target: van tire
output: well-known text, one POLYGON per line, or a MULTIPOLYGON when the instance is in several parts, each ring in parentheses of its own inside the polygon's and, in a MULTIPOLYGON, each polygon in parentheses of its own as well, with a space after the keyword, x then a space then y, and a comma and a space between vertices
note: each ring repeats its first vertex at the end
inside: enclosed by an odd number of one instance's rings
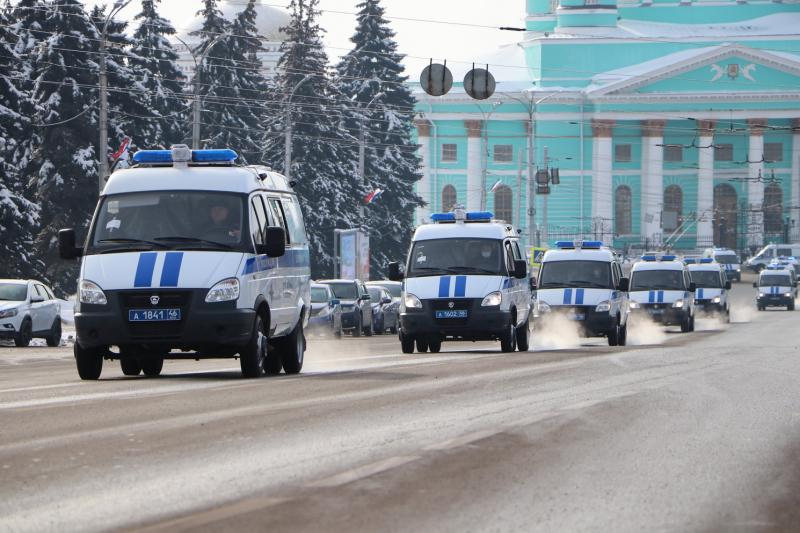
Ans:
POLYGON ((609 346, 618 346, 620 337, 620 325, 617 320, 612 330, 607 334, 607 340, 609 346))
POLYGON ((795 309, 795 304, 793 300, 788 306, 787 309, 789 311, 794 311, 795 309))
POLYGON ((158 377, 161 373, 163 368, 164 360, 163 356, 158 355, 156 356, 146 356, 140 359, 142 371, 146 377, 158 377))
POLYGON ((620 326, 619 332, 620 330, 618 341, 618 346, 626 346, 627 342, 627 322, 624 326, 620 326))
POLYGON ((306 343, 303 330, 302 316, 295 327, 289 335, 280 339, 276 343, 276 350, 279 354, 283 369, 286 374, 297 374, 301 372, 304 360, 304 354, 306 347, 306 343))
POLYGON ((429 346, 427 341, 423 339, 416 339, 416 347, 418 352, 420 353, 424 353, 428 351, 429 346))
POLYGON ((50 331, 49 335, 45 338, 47 346, 52 347, 56 347, 60 346, 62 334, 61 319, 60 317, 56 317, 50 331))
POLYGON ((355 326, 352 333, 353 337, 361 337, 363 330, 363 328, 361 314, 359 311, 355 326))
POLYGON ((517 350, 521 352, 527 352, 529 349, 529 344, 530 334, 529 330, 530 318, 530 314, 525 322, 520 326, 516 330, 516 338, 517 350))
POLYGON ((74 345, 74 355, 79 376, 83 380, 98 380, 101 374, 103 365, 103 356, 99 348, 82 348, 77 340, 74 345))
POLYGON ((401 349, 404 354, 413 354, 414 350, 415 342, 414 338, 406 335, 401 332, 399 334, 399 338, 401 345, 401 349))
POLYGON ((501 346, 501 352, 508 353, 516 351, 516 340, 517 330, 512 321, 509 325, 506 331, 500 336, 501 346))
POLYGON ((369 326, 367 326, 364 330, 364 332, 365 336, 369 337, 373 336, 374 330, 374 320, 375 319, 371 320, 369 326))
POLYGON ((137 376, 141 373, 142 369, 142 365, 139 359, 133 356, 120 355, 120 365, 122 373, 126 376, 137 376))
POLYGON ((691 331, 691 319, 688 315, 686 318, 682 320, 680 325, 682 334, 683 333, 687 333, 691 331))
POLYGON ((26 317, 21 324, 19 333, 14 337, 14 342, 17 347, 26 347, 30 344, 32 337, 32 324, 30 319, 26 317))
POLYGON ((243 377, 248 378, 256 378, 261 376, 265 368, 265 363, 268 337, 263 318, 260 314, 257 313, 252 337, 245 347, 239 352, 240 356, 240 366, 243 377))
POLYGON ((428 347, 431 353, 439 353, 441 350, 442 342, 441 340, 437 340, 435 341, 431 341, 428 343, 428 347))

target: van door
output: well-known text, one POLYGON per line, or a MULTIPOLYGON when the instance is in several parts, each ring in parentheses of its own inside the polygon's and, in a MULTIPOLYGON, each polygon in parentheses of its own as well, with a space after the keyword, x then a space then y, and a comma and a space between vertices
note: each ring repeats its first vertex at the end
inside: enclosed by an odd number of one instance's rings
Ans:
MULTIPOLYGON (((242 285, 248 288, 240 297, 248 306, 254 305, 260 294, 266 299, 270 309, 270 334, 281 324, 281 314, 279 300, 275 298, 272 283, 272 278, 275 272, 275 259, 262 255, 254 255, 253 268, 245 269, 242 279, 242 285)), ((254 244, 265 244, 265 229, 270 225, 270 219, 267 207, 260 194, 253 194, 250 199, 250 215, 249 219, 252 238, 254 244)))
POLYGON ((277 260, 277 268, 273 270, 271 276, 272 292, 280 311, 280 330, 275 334, 280 335, 289 333, 297 321, 296 290, 293 290, 294 280, 293 263, 295 256, 290 230, 287 224, 285 214, 281 204, 281 198, 270 196, 266 198, 272 226, 283 227, 286 237, 286 254, 277 260))

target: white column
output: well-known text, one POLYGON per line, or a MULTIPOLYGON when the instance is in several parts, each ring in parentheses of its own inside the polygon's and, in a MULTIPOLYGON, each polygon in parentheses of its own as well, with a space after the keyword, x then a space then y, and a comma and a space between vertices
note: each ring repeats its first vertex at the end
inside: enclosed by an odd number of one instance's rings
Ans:
POLYGON ((468 211, 479 211, 481 207, 482 185, 482 159, 481 155, 482 143, 482 131, 483 123, 479 120, 466 120, 465 125, 467 132, 468 139, 467 146, 467 180, 466 207, 468 211))
POLYGON ((696 226, 697 238, 697 248, 713 246, 713 196, 714 160, 713 137, 715 125, 714 121, 699 121, 698 126, 698 146, 710 148, 698 148, 698 187, 697 210, 698 221, 696 226))
POLYGON ((612 165, 612 135, 613 121, 593 120, 592 125, 593 132, 592 181, 592 227, 598 230, 598 235, 605 244, 611 244, 613 240, 614 217, 613 208, 614 193, 613 188, 612 165))
POLYGON ((759 119, 749 119, 749 125, 750 129, 748 155, 748 160, 752 162, 748 166, 748 187, 749 221, 747 235, 747 245, 753 247, 759 247, 763 245, 764 237, 763 224, 764 176, 764 166, 763 162, 764 148, 763 130, 767 120, 759 119))
POLYGON ((661 226, 661 219, 663 199, 663 130, 665 122, 661 120, 647 120, 642 123, 642 178, 643 182, 641 203, 642 209, 642 237, 647 240, 650 246, 658 246, 663 238, 661 226))
MULTIPOLYGON (((791 155, 791 196, 790 207, 796 208, 800 206, 800 119, 792 119, 792 126, 793 129, 791 155)), ((790 219, 795 221, 794 225, 791 229, 791 242, 800 242, 800 211, 794 209, 790 211, 790 219)))
POLYGON ((419 152, 421 160, 421 171, 422 177, 417 183, 417 193, 428 205, 417 208, 416 222, 421 223, 427 221, 436 198, 435 199, 436 192, 432 191, 431 187, 433 180, 431 174, 431 153, 430 132, 431 124, 426 120, 417 120, 415 123, 418 134, 419 152))

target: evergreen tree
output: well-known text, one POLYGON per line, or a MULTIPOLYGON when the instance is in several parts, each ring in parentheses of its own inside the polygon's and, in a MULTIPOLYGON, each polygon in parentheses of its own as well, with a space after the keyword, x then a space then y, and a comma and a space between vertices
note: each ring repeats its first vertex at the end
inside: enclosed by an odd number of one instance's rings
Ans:
POLYGON ((38 206, 25 198, 23 178, 18 169, 26 159, 26 147, 25 138, 31 135, 31 123, 29 118, 31 110, 25 77, 29 71, 24 57, 15 53, 16 37, 9 27, 11 13, 7 5, 0 10, 0 237, 0 277, 28 277, 32 274, 30 266, 34 261, 32 243, 39 212, 38 206))
POLYGON ((284 129, 287 124, 287 114, 292 127, 292 152, 291 179, 297 182, 295 189, 300 197, 310 241, 312 276, 317 277, 330 277, 333 271, 333 230, 351 228, 357 223, 355 204, 356 141, 344 127, 341 108, 337 103, 343 98, 334 85, 328 71, 328 60, 321 38, 322 31, 318 24, 318 0, 291 0, 288 8, 290 12, 289 26, 282 29, 288 38, 281 46, 282 55, 278 64, 278 75, 275 80, 276 90, 281 99, 278 105, 271 108, 267 149, 268 158, 274 168, 284 169, 284 129))
POLYGON ((402 258, 407 251, 414 225, 413 218, 414 208, 423 205, 422 199, 414 193, 414 184, 421 178, 415 144, 412 137, 414 99, 406 84, 407 77, 403 75, 403 55, 398 52, 395 34, 384 17, 384 10, 380 0, 364 0, 358 5, 357 28, 351 40, 355 47, 343 57, 337 68, 339 87, 350 103, 346 124, 355 137, 362 133, 366 142, 365 175, 367 186, 361 190, 362 195, 377 188, 384 191, 378 200, 366 207, 366 220, 361 222, 369 230, 371 253, 371 270, 374 277, 385 274, 388 262, 402 258))
POLYGON ((39 12, 35 22, 47 38, 33 48, 32 101, 35 106, 33 144, 35 148, 26 169, 34 197, 41 208, 40 229, 34 243, 36 255, 42 263, 39 275, 51 283, 59 294, 70 294, 75 291, 78 263, 59 260, 56 235, 60 228, 73 228, 85 236, 98 195, 98 163, 96 147, 98 103, 96 50, 100 35, 79 0, 60 0, 48 5, 46 13, 39 12))
POLYGON ((128 61, 139 83, 145 92, 149 119, 134 120, 135 142, 141 148, 168 148, 173 144, 187 141, 191 131, 189 123, 189 101, 183 93, 182 74, 177 64, 178 56, 168 38, 177 32, 168 20, 158 15, 157 5, 161 0, 142 0, 142 10, 134 19, 140 21, 134 35, 128 61))

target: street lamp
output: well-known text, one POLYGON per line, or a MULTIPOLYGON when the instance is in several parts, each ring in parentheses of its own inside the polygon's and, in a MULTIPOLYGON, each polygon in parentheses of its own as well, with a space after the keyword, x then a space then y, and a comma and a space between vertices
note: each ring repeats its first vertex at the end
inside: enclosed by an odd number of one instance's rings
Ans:
POLYGON ((133 0, 117 0, 104 21, 101 33, 100 47, 99 95, 100 101, 99 124, 99 161, 100 165, 98 178, 99 192, 102 192, 107 178, 109 169, 108 164, 108 115, 107 76, 107 50, 108 26, 113 17, 128 5, 133 0))
MULTIPOLYGON (((370 101, 362 109, 363 113, 359 116, 359 148, 358 171, 360 180, 363 186, 366 184, 365 169, 365 150, 366 146, 364 123, 364 114, 378 98, 385 95, 385 94, 382 90, 374 95, 370 101)), ((361 201, 359 208, 359 215, 363 223, 365 213, 365 207, 361 201)))
POLYGON ((288 181, 291 176, 292 146, 292 132, 291 109, 291 101, 296 90, 304 83, 314 75, 312 74, 307 74, 298 82, 290 92, 287 98, 285 109, 285 119, 284 134, 285 132, 284 174, 288 181))

